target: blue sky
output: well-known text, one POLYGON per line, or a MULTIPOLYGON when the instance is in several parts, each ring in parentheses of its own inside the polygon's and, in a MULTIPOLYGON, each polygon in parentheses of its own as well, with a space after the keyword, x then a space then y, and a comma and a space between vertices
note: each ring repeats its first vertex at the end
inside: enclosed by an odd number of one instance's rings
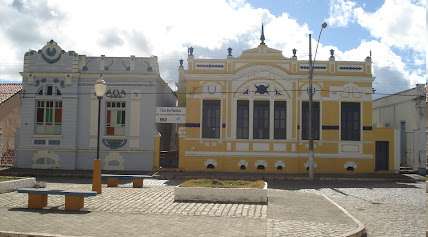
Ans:
POLYGON ((73 50, 80 54, 95 56, 103 54, 110 56, 144 56, 157 55, 159 60, 161 75, 173 88, 178 77, 177 72, 178 59, 186 57, 187 47, 194 46, 196 57, 212 58, 225 57, 227 48, 232 46, 235 57, 243 50, 254 47, 258 44, 261 22, 265 23, 266 43, 270 47, 282 50, 285 57, 291 56, 291 48, 297 48, 299 58, 307 57, 307 39, 309 33, 318 34, 322 22, 327 21, 329 25, 321 37, 318 59, 328 59, 330 49, 334 47, 337 60, 364 60, 371 50, 373 54, 374 86, 378 92, 391 93, 406 89, 416 84, 426 82, 425 48, 427 35, 421 37, 421 32, 425 32, 426 18, 425 0, 248 0, 183 0, 179 1, 159 0, 128 0, 125 5, 123 1, 83 0, 66 1, 58 0, 0 0, 0 72, 0 81, 21 81, 19 73, 22 69, 23 55, 29 49, 39 50, 49 39, 54 39, 66 51, 73 50))
MULTIPOLYGON (((307 23, 312 31, 316 32, 319 28, 322 22, 329 17, 329 13, 330 1, 328 0, 250 0, 249 2, 256 7, 269 9, 274 15, 279 16, 285 12, 300 22, 307 23)), ((322 41, 328 44, 336 45, 340 50, 348 50, 358 46, 363 39, 370 40, 372 38, 367 30, 355 23, 351 23, 346 28, 342 27, 340 28, 329 28, 327 33, 323 34, 322 41)), ((383 5, 383 0, 369 0, 367 1, 357 1, 365 10, 373 12, 383 5)))

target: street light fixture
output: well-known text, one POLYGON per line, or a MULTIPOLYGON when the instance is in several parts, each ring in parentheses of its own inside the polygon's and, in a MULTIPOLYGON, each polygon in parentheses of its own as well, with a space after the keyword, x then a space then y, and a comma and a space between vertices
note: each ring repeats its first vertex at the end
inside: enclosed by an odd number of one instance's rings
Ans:
POLYGON ((97 149, 96 158, 93 162, 93 174, 92 187, 92 191, 96 191, 99 195, 102 191, 101 178, 101 165, 99 157, 100 149, 100 125, 101 105, 101 101, 106 92, 107 88, 106 82, 103 79, 103 74, 100 74, 100 77, 96 82, 94 87, 96 96, 97 96, 98 102, 98 119, 97 140, 97 149))
POLYGON ((311 39, 312 41, 312 36, 313 35, 309 34, 309 89, 308 87, 309 100, 308 129, 309 129, 308 133, 309 143, 309 160, 308 164, 309 168, 309 177, 312 181, 314 178, 314 141, 312 129, 313 111, 313 96, 314 92, 313 87, 313 66, 316 59, 317 52, 322 31, 327 27, 327 23, 325 22, 323 23, 322 23, 317 42, 316 51, 315 50, 314 60, 312 60, 312 46, 311 39))

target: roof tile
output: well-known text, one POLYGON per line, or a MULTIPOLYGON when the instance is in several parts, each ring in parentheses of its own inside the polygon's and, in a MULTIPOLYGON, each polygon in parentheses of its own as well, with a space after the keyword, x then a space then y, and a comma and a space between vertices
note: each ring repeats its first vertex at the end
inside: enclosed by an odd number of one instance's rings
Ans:
POLYGON ((22 84, 20 83, 0 83, 0 104, 2 103, 14 95, 22 90, 22 84))

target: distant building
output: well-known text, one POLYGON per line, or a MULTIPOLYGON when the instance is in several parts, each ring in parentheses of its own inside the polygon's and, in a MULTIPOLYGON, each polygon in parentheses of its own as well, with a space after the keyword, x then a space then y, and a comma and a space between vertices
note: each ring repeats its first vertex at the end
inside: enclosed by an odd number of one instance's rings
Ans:
POLYGON ((399 130, 400 166, 407 166, 425 173, 426 159, 426 145, 427 141, 426 134, 426 128, 427 124, 426 119, 426 107, 425 84, 419 84, 414 88, 402 91, 392 95, 387 96, 374 100, 373 105, 373 122, 376 127, 389 127, 399 130))
MULTIPOLYGON (((92 169, 92 160, 96 158, 98 102, 94 92, 95 81, 102 75, 108 86, 107 92, 102 101, 101 112, 101 149, 102 170, 148 170, 157 169, 158 161, 154 154, 154 149, 159 133, 163 128, 155 123, 155 112, 157 106, 176 106, 176 97, 166 83, 160 77, 157 57, 107 57, 103 55, 96 57, 80 55, 73 51, 64 51, 55 41, 49 41, 43 48, 37 51, 31 50, 26 53, 24 59, 24 69, 22 73, 24 94, 22 98, 21 125, 18 132, 17 147, 17 159, 16 166, 22 168, 61 169, 92 169)), ((172 132, 168 130, 163 138, 169 140, 172 132)))
POLYGON ((21 83, 0 83, 0 165, 11 166, 15 163, 15 138, 16 130, 19 126, 20 116, 20 111, 21 101, 20 92, 22 91, 22 87, 21 83))
MULTIPOLYGON (((306 59, 298 60, 294 49, 292 57, 284 57, 280 50, 270 48, 265 44, 263 32, 260 44, 255 48, 243 51, 241 55, 235 57, 229 47, 226 58, 212 59, 196 58, 193 48, 189 48, 186 68, 180 60, 178 93, 180 106, 186 106, 186 123, 179 131, 179 169, 186 171, 252 172, 290 173, 306 173, 308 168, 308 139, 309 129, 308 106, 308 80, 309 64, 306 59)), ((394 130, 390 128, 372 128, 372 85, 373 79, 371 57, 367 57, 364 61, 336 61, 333 49, 329 60, 317 60, 314 66, 314 94, 312 127, 315 140, 315 173, 349 173, 396 172, 399 167, 396 161, 395 138, 394 130)))

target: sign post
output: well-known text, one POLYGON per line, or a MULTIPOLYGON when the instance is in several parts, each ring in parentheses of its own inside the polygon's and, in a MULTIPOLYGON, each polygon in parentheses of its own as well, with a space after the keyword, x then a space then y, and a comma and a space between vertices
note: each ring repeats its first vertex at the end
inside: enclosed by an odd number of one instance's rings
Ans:
POLYGON ((156 110, 156 122, 159 123, 175 123, 179 124, 181 123, 185 123, 186 119, 185 116, 186 112, 186 108, 182 107, 157 107, 156 110))

